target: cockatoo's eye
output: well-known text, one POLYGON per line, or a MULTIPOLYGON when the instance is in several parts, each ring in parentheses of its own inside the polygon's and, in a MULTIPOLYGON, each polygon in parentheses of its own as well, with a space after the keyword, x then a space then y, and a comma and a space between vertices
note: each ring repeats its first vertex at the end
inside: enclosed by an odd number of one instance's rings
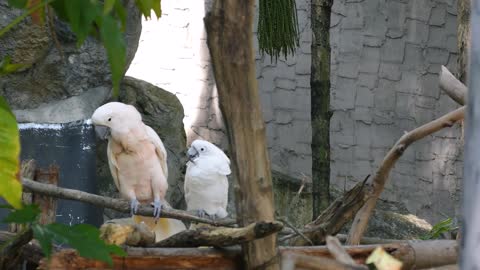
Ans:
POLYGON ((108 118, 109 123, 110 122, 112 118, 110 118, 112 117, 108 118))
POLYGON ((203 148, 199 149, 203 152, 205 149, 203 148))

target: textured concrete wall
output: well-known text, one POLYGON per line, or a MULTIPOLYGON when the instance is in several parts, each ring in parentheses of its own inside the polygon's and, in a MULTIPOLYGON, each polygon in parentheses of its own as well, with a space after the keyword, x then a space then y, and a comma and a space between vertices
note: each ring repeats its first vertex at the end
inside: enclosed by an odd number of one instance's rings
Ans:
MULTIPOLYGON (((184 122, 189 143, 198 137, 204 138, 220 145, 225 148, 227 144, 223 121, 218 106, 218 99, 207 45, 203 19, 205 12, 211 4, 211 0, 177 0, 161 2, 163 14, 160 20, 144 21, 139 48, 127 74, 150 82, 176 94, 184 106, 185 116, 184 122)), ((297 0, 297 5, 301 34, 300 39, 301 45, 296 54, 286 60, 282 58, 272 63, 269 56, 262 56, 257 52, 256 58, 259 89, 267 131, 268 145, 273 168, 294 177, 300 177, 302 173, 311 176, 311 162, 310 87, 310 66, 311 60, 310 49, 311 43, 310 0, 297 0)), ((255 35, 255 46, 258 47, 257 40, 255 35)))
MULTIPOLYGON (((331 180, 336 187, 350 186, 375 170, 389 149, 402 134, 459 107, 438 89, 438 73, 441 65, 445 65, 454 73, 456 69, 457 54, 456 33, 456 0, 371 0, 365 1, 335 0, 332 10, 331 24, 332 70, 331 107, 334 112, 331 122, 331 180)), ((427 137, 408 148, 391 173, 383 198, 405 202, 409 211, 433 222, 448 216, 453 216, 457 212, 462 172, 462 150, 461 127, 456 126, 427 137)))

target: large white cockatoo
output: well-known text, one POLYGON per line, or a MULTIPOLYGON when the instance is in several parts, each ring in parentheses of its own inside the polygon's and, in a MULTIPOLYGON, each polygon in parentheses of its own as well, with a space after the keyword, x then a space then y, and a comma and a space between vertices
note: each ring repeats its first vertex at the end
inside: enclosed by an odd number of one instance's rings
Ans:
POLYGON ((108 139, 107 153, 109 166, 114 182, 122 197, 130 200, 132 215, 136 213, 140 203, 151 203, 154 208, 154 217, 133 216, 135 223, 145 222, 156 235, 156 241, 161 240, 186 228, 181 221, 170 219, 159 218, 162 207, 168 206, 165 197, 168 186, 167 152, 161 140, 154 130, 143 123, 141 115, 134 106, 118 102, 110 102, 96 109, 91 118, 98 136, 103 139, 108 139))
POLYGON ((187 211, 196 211, 201 216, 207 214, 214 218, 225 218, 228 214, 226 209, 228 201, 228 182, 227 175, 231 174, 230 165, 230 161, 223 151, 210 142, 203 140, 194 140, 187 152, 189 158, 185 178, 184 189, 187 206, 187 211))

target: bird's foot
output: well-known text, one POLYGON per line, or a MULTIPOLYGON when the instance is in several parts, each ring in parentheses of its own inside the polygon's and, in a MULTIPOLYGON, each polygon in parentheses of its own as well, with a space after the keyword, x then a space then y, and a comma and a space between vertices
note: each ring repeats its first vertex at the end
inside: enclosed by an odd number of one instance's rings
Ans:
POLYGON ((132 215, 136 214, 136 213, 138 210, 139 205, 140 205, 139 201, 135 198, 133 199, 132 199, 130 204, 131 212, 132 215))
POLYGON ((164 206, 161 201, 162 200, 157 199, 156 198, 152 204, 152 205, 154 208, 154 212, 153 214, 155 218, 155 222, 156 221, 159 219, 161 212, 161 210, 164 206))
POLYGON ((196 209, 197 215, 198 216, 201 218, 204 218, 208 215, 205 210, 201 209, 198 209, 197 211, 196 209))

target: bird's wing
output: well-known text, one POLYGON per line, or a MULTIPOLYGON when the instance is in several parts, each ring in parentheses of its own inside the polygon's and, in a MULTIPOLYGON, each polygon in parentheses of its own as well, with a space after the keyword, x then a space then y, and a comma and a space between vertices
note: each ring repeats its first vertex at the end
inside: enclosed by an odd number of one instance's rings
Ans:
POLYGON ((160 162, 162 169, 166 179, 168 179, 168 172, 167 157, 167 153, 163 143, 157 133, 149 126, 145 125, 146 126, 147 134, 151 142, 155 145, 156 151, 156 153, 160 162))
POLYGON ((113 152, 111 144, 112 143, 110 139, 108 142, 107 151, 108 163, 111 174, 115 184, 118 190, 120 190, 120 185, 118 177, 118 167, 115 154, 113 152))

